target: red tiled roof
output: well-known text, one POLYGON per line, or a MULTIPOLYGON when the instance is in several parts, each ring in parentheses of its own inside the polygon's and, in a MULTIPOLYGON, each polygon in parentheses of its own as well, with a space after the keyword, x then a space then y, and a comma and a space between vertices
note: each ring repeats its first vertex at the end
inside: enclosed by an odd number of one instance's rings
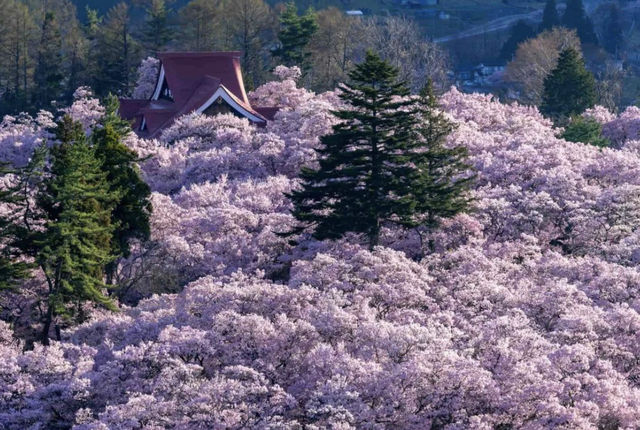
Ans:
POLYGON ((275 115, 279 112, 280 108, 278 107, 258 107, 254 108, 258 113, 269 121, 273 121, 275 119, 275 115))
MULTIPOLYGON (((121 100, 120 114, 124 118, 134 120, 134 127, 140 128, 144 117, 145 131, 138 131, 140 135, 155 137, 178 117, 202 108, 219 89, 223 89, 233 102, 257 119, 256 123, 263 125, 268 120, 273 118, 278 108, 252 108, 245 90, 240 65, 241 52, 168 52, 159 54, 162 70, 173 100, 121 100)), ((159 81, 160 86, 164 83, 159 81)))
POLYGON ((185 103, 199 86, 206 75, 213 76, 217 79, 240 99, 248 103, 242 76, 240 62, 241 52, 169 52, 159 54, 160 61, 165 71, 165 75, 175 101, 179 104, 185 103))

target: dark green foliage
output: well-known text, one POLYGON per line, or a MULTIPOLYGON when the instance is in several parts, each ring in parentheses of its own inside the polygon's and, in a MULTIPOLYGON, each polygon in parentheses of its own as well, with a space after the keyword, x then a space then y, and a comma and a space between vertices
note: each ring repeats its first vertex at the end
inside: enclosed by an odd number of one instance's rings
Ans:
POLYGON ((580 114, 595 105, 596 99, 595 81, 593 76, 585 67, 584 61, 576 50, 570 48, 561 53, 556 67, 545 79, 544 83, 543 100, 540 108, 541 112, 557 121, 563 121, 572 116, 580 114))
POLYGON ((447 133, 450 129, 439 129, 443 124, 435 113, 408 97, 409 92, 404 82, 397 82, 398 71, 375 54, 368 52, 364 62, 360 64, 349 74, 350 83, 342 86, 341 97, 351 108, 333 112, 341 122, 333 128, 333 134, 322 137, 319 152, 320 165, 317 170, 306 168, 301 172, 302 188, 289 196, 295 205, 294 216, 302 223, 313 228, 315 237, 319 239, 337 239, 349 232, 367 235, 370 248, 378 245, 381 225, 389 222, 413 228, 424 221, 423 215, 430 210, 437 216, 434 207, 437 193, 443 195, 445 186, 436 175, 437 168, 430 170, 426 167, 430 156, 439 155, 441 140, 429 147, 424 141, 425 137, 435 138, 447 133), (432 129, 423 135, 417 135, 418 123, 424 115, 434 120, 432 129), (424 192, 431 192, 430 196, 416 197, 424 192))
POLYGON ((622 47, 624 41, 622 31, 622 25, 620 17, 620 8, 616 3, 612 3, 606 6, 606 17, 604 21, 604 25, 602 37, 602 46, 610 53, 616 55, 622 47))
POLYGON ((62 64, 62 42, 60 33, 53 12, 47 12, 42 25, 40 42, 38 48, 37 63, 34 78, 35 87, 33 93, 33 100, 34 104, 37 108, 46 107, 50 107, 51 102, 60 99, 62 95, 62 83, 63 75, 61 70, 62 64))
POLYGON ((106 102, 106 113, 88 141, 81 126, 66 115, 58 124, 55 144, 44 145, 36 151, 27 167, 11 171, 15 176, 12 187, 0 191, 0 201, 11 204, 16 210, 3 212, 0 222, 0 288, 11 288, 38 266, 47 282, 47 290, 42 299, 43 319, 42 342, 48 345, 51 326, 55 328, 58 338, 61 324, 83 320, 83 304, 91 303, 116 310, 107 293, 111 285, 118 257, 130 255, 129 245, 132 239, 148 240, 150 234, 149 217, 151 212, 150 189, 141 179, 136 164, 138 156, 123 143, 123 137, 131 131, 129 124, 117 115, 118 103, 116 96, 109 96, 106 102), (26 197, 35 194, 35 205, 26 197))
POLYGON ((92 60, 92 87, 98 96, 105 96, 111 92, 121 95, 127 95, 132 89, 135 79, 136 70, 141 58, 139 46, 131 35, 131 28, 129 8, 126 3, 122 2, 109 11, 103 23, 99 28, 95 38, 95 46, 91 52, 92 60))
POLYGON ((173 30, 170 25, 168 16, 169 12, 167 8, 164 0, 151 0, 150 4, 146 7, 146 16, 142 31, 142 42, 148 54, 155 56, 165 48, 168 43, 172 40, 173 30))
MULTIPOLYGON (((111 221, 113 209, 118 198, 110 189, 106 173, 102 170, 100 161, 87 141, 80 124, 74 123, 68 116, 59 122, 57 130, 58 143, 51 148, 51 158, 48 176, 38 194, 38 204, 46 215, 47 221, 44 232, 34 232, 33 241, 38 250, 35 257, 45 276, 48 285, 47 312, 42 333, 42 343, 48 344, 50 326, 59 317, 71 318, 80 316, 78 310, 83 302, 92 302, 115 310, 115 306, 104 293, 104 267, 115 259, 111 244, 113 233, 116 227, 111 221)), ((58 323, 55 332, 59 332, 58 323)))
POLYGON ((561 24, 559 15, 557 9, 557 5, 555 0, 547 0, 545 6, 543 13, 543 18, 539 28, 540 32, 544 31, 549 30, 560 25, 561 24))
POLYGON ((0 165, 0 178, 7 175, 15 178, 7 188, 0 189, 0 202, 6 210, 0 216, 0 290, 14 288, 20 280, 28 278, 33 265, 27 262, 23 257, 20 245, 25 236, 25 231, 21 224, 24 220, 26 201, 23 190, 22 178, 28 176, 23 174, 30 170, 34 164, 33 160, 25 169, 17 169, 11 168, 7 165, 0 165))
POLYGON ((536 34, 533 28, 523 20, 520 20, 511 28, 510 35, 501 50, 501 58, 509 62, 513 57, 517 49, 519 44, 535 36, 536 34))
MULTIPOLYGON (((96 156, 100 160, 102 169, 106 174, 110 192, 118 196, 118 200, 114 206, 111 218, 111 223, 114 227, 111 246, 113 255, 127 257, 130 253, 130 243, 132 239, 148 240, 150 236, 150 230, 149 219, 152 208, 149 199, 151 191, 148 185, 141 179, 139 170, 135 163, 138 159, 138 155, 123 143, 123 139, 131 130, 128 122, 122 120, 117 113, 118 107, 118 99, 111 95, 106 102, 106 113, 99 128, 95 129, 92 138, 96 156)), ((115 262, 106 266, 107 284, 112 284, 115 267, 115 262)))
POLYGON ((34 227, 42 224, 43 215, 37 206, 34 206, 29 198, 38 187, 42 184, 46 159, 48 150, 45 144, 35 149, 28 164, 21 168, 10 167, 6 165, 0 168, 0 176, 9 175, 13 178, 5 183, 12 184, 0 191, 0 202, 8 204, 0 218, 0 289, 17 287, 16 283, 23 279, 30 277, 33 269, 37 267, 33 259, 37 252, 32 240, 34 227))
POLYGON ((567 28, 576 30, 582 43, 598 44, 597 36, 594 30, 592 21, 586 14, 582 0, 568 0, 566 9, 562 18, 562 25, 567 28))
POLYGON ((318 28, 314 11, 310 9, 303 15, 299 17, 295 3, 292 2, 287 4, 286 8, 283 12, 280 19, 280 29, 278 36, 280 45, 279 48, 273 51, 273 55, 279 59, 285 66, 299 66, 303 71, 308 70, 310 53, 306 49, 312 37, 318 28))
POLYGON ((602 136, 602 125, 595 120, 590 118, 584 118, 580 116, 575 116, 570 121, 562 135, 565 140, 573 142, 579 142, 600 147, 605 147, 610 145, 610 142, 602 136))
MULTIPOLYGON (((437 99, 434 93, 431 81, 422 91, 418 101, 418 112, 419 124, 417 128, 423 150, 416 159, 418 168, 415 172, 416 176, 412 184, 414 196, 416 216, 412 222, 412 226, 419 227, 418 232, 430 232, 438 228, 442 219, 450 218, 468 210, 470 202, 469 188, 475 177, 469 173, 473 170, 467 161, 468 152, 465 147, 459 146, 451 148, 446 146, 447 136, 454 130, 454 125, 446 117, 439 108, 437 99)), ((429 251, 433 252, 433 243, 430 239, 428 244, 429 251)))

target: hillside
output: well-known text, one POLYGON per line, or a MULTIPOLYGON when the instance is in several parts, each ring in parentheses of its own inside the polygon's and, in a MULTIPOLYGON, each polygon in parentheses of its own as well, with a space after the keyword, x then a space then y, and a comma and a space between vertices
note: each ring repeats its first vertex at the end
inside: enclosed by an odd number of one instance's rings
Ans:
MULTIPOLYGON (((367 15, 402 15, 411 17, 419 21, 427 33, 433 37, 442 37, 466 30, 470 27, 480 25, 501 18, 512 16, 516 17, 542 9, 544 2, 532 0, 514 0, 506 2, 499 0, 440 0, 436 6, 412 6, 397 0, 298 0, 297 3, 301 10, 311 6, 317 9, 321 9, 333 6, 345 10, 355 9, 361 10, 367 15), (441 11, 446 15, 440 16, 441 11)), ((106 13, 111 7, 119 2, 118 0, 73 0, 80 12, 88 6, 98 10, 102 13, 106 13)), ((176 0, 172 7, 176 10, 188 3, 188 0, 176 0)), ((274 5, 282 1, 268 0, 270 4, 274 5)), ((141 11, 137 8, 136 16, 140 15, 141 11)))
MULTIPOLYGON (((0 421, 7 430, 42 429, 106 430, 234 428, 325 429, 630 429, 640 422, 639 354, 640 312, 640 154, 638 140, 640 109, 630 108, 618 117, 598 107, 585 113, 600 122, 613 147, 603 149, 558 138, 551 122, 534 108, 500 103, 487 96, 450 91, 441 98, 442 107, 458 125, 449 142, 466 147, 477 177, 472 188, 474 210, 447 220, 427 237, 433 241, 432 251, 420 261, 422 241, 416 232, 387 224, 382 245, 370 251, 355 234, 336 240, 319 241, 303 234, 296 242, 278 235, 296 225, 286 193, 294 189, 300 167, 317 163, 319 137, 330 131, 340 102, 334 93, 315 94, 297 86, 292 73, 282 74, 283 81, 265 84, 250 96, 261 104, 282 106, 281 114, 266 128, 256 128, 233 116, 184 116, 157 141, 130 137, 126 143, 139 154, 144 177, 153 190, 152 243, 142 245, 123 263, 123 273, 136 281, 127 291, 145 299, 118 312, 95 310, 77 327, 62 326, 61 340, 27 349, 12 336, 15 328, 0 320, 0 421)), ((0 158, 17 164, 48 135, 44 123, 24 118, 7 118, 0 129, 0 158)), ((81 93, 69 112, 85 125, 95 124, 98 101, 81 93)), ((28 294, 14 304, 14 319, 30 317, 21 311, 38 294, 28 294)), ((38 292, 36 278, 19 291, 38 292)))

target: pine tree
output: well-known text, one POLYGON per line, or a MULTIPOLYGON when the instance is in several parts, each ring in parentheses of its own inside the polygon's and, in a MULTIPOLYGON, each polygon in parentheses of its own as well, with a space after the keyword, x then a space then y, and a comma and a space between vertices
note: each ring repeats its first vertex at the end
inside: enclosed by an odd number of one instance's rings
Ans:
POLYGON ((581 114, 587 109, 594 106, 596 99, 595 80, 592 74, 587 70, 579 52, 571 48, 561 52, 556 68, 546 77, 544 82, 543 99, 540 109, 542 113, 556 120, 564 121, 572 116, 581 114))
POLYGON ((501 58, 508 61, 512 59, 517 49, 519 44, 535 36, 535 30, 523 20, 520 20, 511 28, 510 35, 508 39, 503 46, 501 50, 501 58))
MULTIPOLYGON (((4 210, 0 214, 0 290, 14 288, 19 280, 29 277, 32 266, 23 259, 21 250, 18 244, 22 236, 20 223, 22 212, 26 198, 20 192, 21 184, 14 183, 6 188, 0 189, 0 205, 4 206, 4 210)), ((20 171, 9 167, 6 165, 0 165, 0 179, 7 174, 13 177, 20 177, 20 171)), ((3 182, 10 184, 15 181, 8 180, 3 182)))
POLYGON ((562 24, 567 28, 576 30, 582 43, 598 44, 598 40, 591 19, 586 14, 582 0, 568 0, 567 5, 562 20, 562 24))
POLYGON ((32 101, 31 97, 34 53, 31 47, 37 47, 39 42, 38 31, 33 15, 27 5, 22 2, 11 0, 2 9, 0 16, 0 50, 3 54, 0 58, 0 79, 2 95, 0 99, 0 116, 28 110, 32 101))
POLYGON ((129 8, 126 3, 122 2, 109 10, 104 23, 98 27, 93 54, 94 66, 92 87, 98 95, 105 96, 111 92, 120 95, 126 95, 131 91, 136 70, 141 58, 139 46, 131 35, 129 8))
POLYGON ((57 338, 60 338, 60 318, 79 317, 82 303, 92 302, 114 310, 114 305, 103 292, 106 286, 103 280, 105 266, 114 260, 111 244, 114 226, 111 222, 112 212, 116 196, 110 191, 106 173, 102 171, 101 164, 85 137, 80 124, 74 122, 67 116, 58 124, 57 133, 58 143, 51 150, 51 163, 48 173, 49 177, 44 183, 38 195, 38 204, 48 218, 44 231, 34 234, 34 243, 38 250, 36 260, 43 272, 48 286, 46 301, 47 309, 42 332, 42 343, 48 345, 50 328, 54 325, 57 338))
POLYGON ((4 209, 0 215, 0 289, 14 288, 20 280, 31 277, 33 269, 38 266, 32 262, 35 252, 32 241, 32 234, 36 226, 41 225, 42 215, 37 206, 32 204, 31 197, 42 181, 46 158, 48 150, 44 143, 40 146, 35 148, 27 165, 19 168, 5 164, 0 166, 0 178, 7 175, 11 176, 2 182, 6 185, 0 192, 0 202, 4 205, 4 209))
POLYGON ((287 4, 286 8, 282 14, 280 20, 280 24, 281 28, 278 37, 281 46, 273 52, 274 56, 279 58, 282 63, 287 66, 299 66, 304 71, 309 69, 309 60, 310 54, 306 49, 312 37, 318 28, 315 12, 310 8, 302 17, 298 15, 295 3, 292 2, 287 4))
POLYGON ((549 30, 560 25, 560 18, 557 9, 557 5, 555 0, 547 0, 543 13, 543 18, 539 28, 540 32, 544 31, 549 30))
MULTIPOLYGON (((414 182, 414 195, 417 216, 413 220, 413 224, 422 239, 422 232, 430 233, 438 228, 442 219, 450 218, 468 210, 470 203, 469 188, 473 178, 471 165, 467 163, 468 151, 464 146, 450 147, 445 146, 447 137, 454 129, 454 125, 441 111, 434 93, 432 82, 430 81, 421 92, 418 102, 418 114, 419 122, 417 130, 424 149, 417 164, 418 168, 414 182)), ((429 239, 428 248, 431 253, 435 250, 433 240, 429 239)))
POLYGON ((416 138, 414 130, 417 123, 414 100, 408 97, 409 91, 405 83, 397 81, 398 71, 375 54, 368 52, 365 61, 357 66, 349 75, 351 83, 341 86, 342 92, 340 96, 351 108, 333 112, 341 122, 333 128, 333 134, 321 137, 321 147, 317 150, 319 155, 319 169, 306 168, 301 172, 302 188, 289 195, 295 207, 293 214, 304 226, 313 227, 316 239, 337 239, 349 232, 367 235, 370 248, 378 245, 381 226, 388 221, 403 225, 413 225, 418 211, 415 199, 419 168, 424 156, 421 152, 422 142, 416 138))
POLYGON ((620 17, 620 9, 618 5, 613 3, 608 6, 608 11, 604 25, 603 46, 608 52, 614 55, 618 54, 624 42, 622 30, 622 25, 620 17))
POLYGON ((567 126, 566 126, 562 136, 565 140, 573 142, 579 142, 592 145, 599 147, 605 147, 610 145, 610 141, 602 136, 602 125, 594 119, 590 118, 584 118, 581 116, 574 116, 571 120, 567 126))
POLYGON ((51 102, 60 99, 62 95, 63 83, 63 75, 61 70, 62 60, 62 42, 60 33, 58 29, 58 25, 52 12, 46 12, 42 26, 41 37, 38 49, 37 62, 34 79, 35 87, 33 93, 33 101, 36 108, 40 108, 49 106, 51 102))
POLYGON ((154 56, 161 52, 172 39, 173 31, 169 23, 168 15, 169 13, 164 0, 151 0, 146 9, 146 17, 142 32, 142 42, 148 53, 154 56))
POLYGON ((223 14, 221 3, 207 0, 192 0, 179 11, 179 22, 178 45, 187 50, 196 51, 200 51, 211 49, 215 46, 220 44, 222 31, 221 27, 223 14))
MULTIPOLYGON (((129 123, 121 119, 117 113, 119 106, 117 97, 109 96, 106 102, 106 113, 99 127, 95 129, 92 135, 93 144, 95 148, 96 156, 100 161, 102 170, 106 173, 111 193, 117 195, 118 199, 112 212, 111 223, 115 226, 112 239, 112 253, 118 257, 130 255, 130 243, 132 239, 148 240, 150 236, 150 230, 149 219, 152 208, 149 199, 151 192, 149 186, 141 179, 139 170, 135 164, 138 159, 138 155, 123 143, 123 139, 131 130, 129 123)), ((107 284, 112 285, 116 266, 116 261, 106 266, 107 284)))

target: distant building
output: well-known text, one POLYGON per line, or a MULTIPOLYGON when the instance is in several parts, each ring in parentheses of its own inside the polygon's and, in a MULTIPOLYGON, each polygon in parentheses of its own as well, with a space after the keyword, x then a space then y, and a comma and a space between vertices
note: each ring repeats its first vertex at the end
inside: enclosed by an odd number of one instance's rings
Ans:
POLYGON ((482 88, 486 88, 489 89, 495 86, 500 86, 502 83, 502 78, 505 68, 504 64, 480 64, 470 67, 463 67, 459 69, 451 76, 455 82, 456 86, 464 90, 474 90, 482 88))
POLYGON ((212 115, 223 113, 231 113, 237 116, 246 118, 256 125, 263 126, 273 118, 278 109, 274 107, 252 107, 248 99, 243 81, 240 64, 241 52, 173 52, 159 54, 161 66, 154 93, 150 100, 121 99, 119 112, 122 117, 132 121, 134 130, 139 136, 152 138, 156 137, 179 117, 194 112, 212 115))
POLYGON ((401 6, 413 8, 418 8, 428 6, 436 6, 439 4, 439 0, 395 0, 395 3, 401 6))

